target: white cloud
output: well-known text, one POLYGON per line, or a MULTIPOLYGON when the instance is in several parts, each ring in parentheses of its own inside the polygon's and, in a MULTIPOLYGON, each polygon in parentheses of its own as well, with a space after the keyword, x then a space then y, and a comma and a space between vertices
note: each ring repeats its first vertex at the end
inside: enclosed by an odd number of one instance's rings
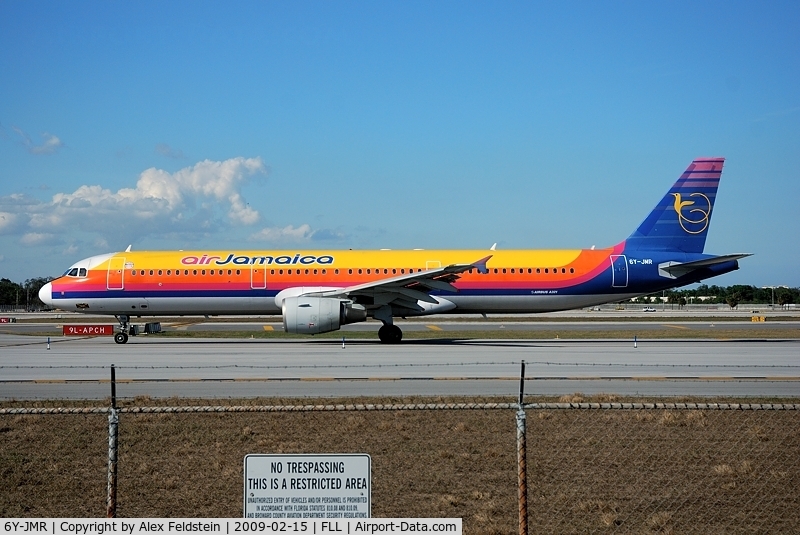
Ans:
POLYGON ((255 241, 278 242, 295 242, 304 241, 310 239, 313 234, 313 232, 308 224, 304 224, 296 228, 291 225, 282 228, 276 227, 263 228, 258 232, 251 235, 250 240, 255 241))
POLYGON ((65 145, 63 143, 58 137, 47 132, 41 133, 42 143, 38 145, 34 143, 28 134, 16 126, 12 126, 13 129, 22 139, 23 144, 31 154, 42 155, 52 154, 56 152, 65 145))
POLYGON ((19 217, 15 214, 10 212, 0 211, 0 234, 3 234, 13 232, 19 219, 19 217))
POLYGON ((65 234, 80 231, 100 236, 103 243, 134 242, 148 235, 184 234, 188 236, 212 230, 222 230, 229 225, 253 225, 261 215, 242 198, 241 187, 256 173, 266 174, 267 170, 261 159, 239 157, 223 161, 206 160, 172 173, 152 167, 142 172, 134 188, 124 188, 114 192, 99 185, 83 185, 71 193, 56 193, 50 202, 42 202, 20 194, 14 194, 0 199, 0 234, 13 228, 16 234, 24 234, 20 242, 24 245, 38 245, 46 241, 44 235, 65 234))
POLYGON ((155 152, 164 156, 175 159, 181 159, 185 158, 183 151, 174 149, 167 144, 163 143, 158 143, 155 148, 155 152))
POLYGON ((339 241, 345 238, 344 233, 328 229, 316 229, 312 230, 311 226, 307 224, 303 224, 297 227, 291 225, 284 227, 270 227, 264 228, 248 237, 252 241, 279 242, 329 241, 339 241))
POLYGON ((57 242, 57 239, 55 235, 51 233, 40 233, 30 232, 23 235, 20 240, 22 244, 31 246, 34 245, 43 245, 57 242))

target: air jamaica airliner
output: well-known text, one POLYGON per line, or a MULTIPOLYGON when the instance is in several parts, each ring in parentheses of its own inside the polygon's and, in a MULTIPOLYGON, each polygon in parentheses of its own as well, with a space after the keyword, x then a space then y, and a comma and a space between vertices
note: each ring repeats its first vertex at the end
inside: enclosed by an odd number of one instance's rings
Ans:
POLYGON ((38 294, 43 302, 63 310, 115 316, 120 324, 114 340, 121 344, 128 342, 131 316, 282 314, 285 332, 308 334, 325 333, 371 317, 383 322, 377 334, 383 343, 399 343, 403 334, 392 318, 441 314, 534 313, 573 309, 623 300, 700 281, 738 269, 738 260, 750 254, 707 255, 703 251, 723 165, 724 158, 696 158, 653 210, 627 239, 609 248, 574 250, 397 250, 364 251, 248 250, 135 252, 130 250, 94 256, 77 262, 60 277, 45 285, 38 294))

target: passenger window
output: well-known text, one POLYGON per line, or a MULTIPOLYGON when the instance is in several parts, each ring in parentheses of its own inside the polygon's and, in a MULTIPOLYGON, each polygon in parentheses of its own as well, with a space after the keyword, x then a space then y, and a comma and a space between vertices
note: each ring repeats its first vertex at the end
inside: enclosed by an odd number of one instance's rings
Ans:
POLYGON ((317 275, 318 274, 318 270, 316 269, 314 269, 313 272, 314 275, 317 275))
POLYGON ((241 271, 240 270, 236 270, 236 275, 240 275, 241 273, 241 271))
POLYGON ((515 273, 515 269, 513 268, 512 267, 510 272, 513 273, 511 274, 515 273))
POLYGON ((494 273, 496 274, 498 273, 498 269, 496 268, 494 268, 494 273))
POLYGON ((281 270, 283 269, 279 270, 279 275, 283 275, 283 270, 281 270))
POLYGON ((549 273, 549 268, 545 268, 545 270, 544 270, 546 274, 549 273))
POLYGON ((574 273, 574 268, 570 268, 570 273, 574 273))
POLYGON ((309 274, 309 270, 307 269, 306 268, 304 272, 306 275, 309 274))
POLYGON ((187 276, 188 276, 189 272, 189 270, 184 270, 184 275, 187 276))
MULTIPOLYGON (((171 270, 167 270, 167 274, 166 272, 167 275, 171 275, 171 270)), ((161 274, 160 272, 159 274, 161 274)))
POLYGON ((154 271, 152 270, 151 271, 150 269, 149 274, 151 277, 154 273, 154 271))
POLYGON ((503 268, 502 271, 503 274, 507 273, 506 272, 506 268, 503 268))
POLYGON ((371 274, 371 270, 369 269, 366 270, 367 274, 371 274))
POLYGON ((362 269, 359 269, 358 272, 359 275, 362 274, 362 269))
POLYGON ((566 273, 566 269, 564 268, 561 269, 562 274, 565 274, 566 273))
POLYGON ((536 273, 538 274, 542 273, 541 272, 540 268, 536 268, 536 273))
POLYGON ((352 275, 353 274, 353 270, 352 269, 348 269, 348 274, 352 275))
POLYGON ((197 274, 197 270, 193 270, 193 275, 196 276, 197 274))
POLYGON ((232 270, 228 270, 227 274, 230 275, 232 274, 232 270))
POLYGON ((206 270, 202 270, 201 273, 202 275, 206 275, 206 270))
POLYGON ((136 270, 132 270, 131 273, 132 276, 135 276, 136 274, 136 270))
POLYGON ((275 274, 275 270, 273 269, 274 270, 270 270, 270 274, 273 275, 275 274))

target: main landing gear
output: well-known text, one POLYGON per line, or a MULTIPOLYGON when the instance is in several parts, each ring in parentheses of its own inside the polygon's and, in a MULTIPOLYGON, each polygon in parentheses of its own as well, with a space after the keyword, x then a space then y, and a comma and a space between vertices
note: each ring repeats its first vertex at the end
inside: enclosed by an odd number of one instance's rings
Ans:
POLYGON ((402 330, 398 327, 392 324, 385 324, 379 329, 378 334, 379 338, 382 343, 390 344, 394 344, 399 343, 402 339, 402 330))
POLYGON ((120 331, 114 334, 114 341, 118 344, 124 344, 128 341, 130 328, 129 323, 129 317, 125 315, 115 316, 119 322, 120 326, 120 331))

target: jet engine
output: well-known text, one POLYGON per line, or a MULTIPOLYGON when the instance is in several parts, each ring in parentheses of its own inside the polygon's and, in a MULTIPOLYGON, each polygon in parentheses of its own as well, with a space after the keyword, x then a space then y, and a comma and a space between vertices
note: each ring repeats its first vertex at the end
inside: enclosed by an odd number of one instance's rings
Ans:
POLYGON ((284 298, 282 308, 284 328, 285 332, 300 334, 316 334, 338 330, 342 325, 365 321, 367 317, 367 311, 363 306, 355 304, 351 301, 333 298, 296 296, 284 298))

